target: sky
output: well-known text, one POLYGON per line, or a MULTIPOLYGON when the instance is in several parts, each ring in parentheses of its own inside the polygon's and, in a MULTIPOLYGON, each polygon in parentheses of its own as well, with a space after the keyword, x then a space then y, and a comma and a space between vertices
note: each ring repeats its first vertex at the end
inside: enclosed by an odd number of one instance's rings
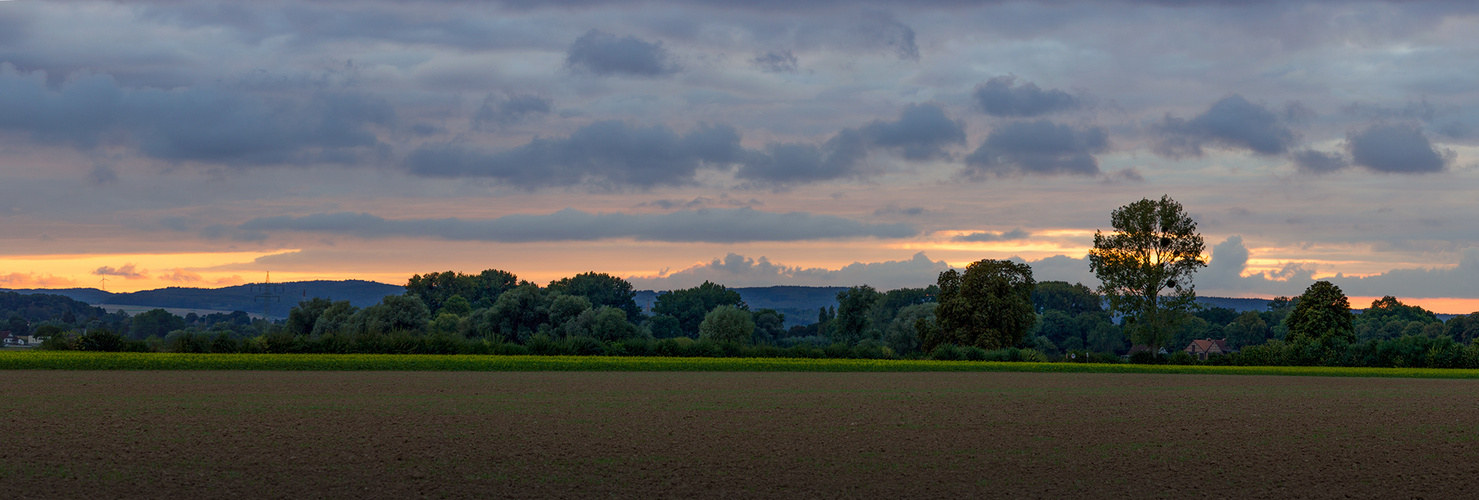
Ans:
POLYGON ((1210 264, 1194 277, 1200 295, 1251 297, 1294 296, 1318 278, 1335 282, 1357 303, 1388 294, 1448 314, 1479 310, 1479 46, 1479 5, 1457 1, 1239 1, 846 2, 620 1, 47 1, 0 1, 0 288, 100 287, 117 292, 171 286, 218 287, 264 280, 363 279, 399 284, 416 273, 502 269, 539 284, 590 270, 628 278, 638 289, 681 289, 709 280, 732 286, 868 284, 883 289, 931 284, 940 271, 985 258, 1031 263, 1036 279, 1097 284, 1084 258, 1116 207, 1166 194, 1183 204, 1207 242, 1210 264))

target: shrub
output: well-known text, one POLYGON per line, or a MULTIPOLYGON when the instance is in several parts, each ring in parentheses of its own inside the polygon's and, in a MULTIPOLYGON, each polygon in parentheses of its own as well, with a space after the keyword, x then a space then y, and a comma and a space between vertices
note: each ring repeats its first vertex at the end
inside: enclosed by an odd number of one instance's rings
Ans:
MULTIPOLYGON (((961 349, 959 355, 961 359, 972 361, 985 361, 987 358, 987 352, 986 350, 976 346, 969 346, 961 349)), ((1013 360, 1005 360, 1009 362, 1013 360)))
POLYGON ((841 359, 850 358, 853 353, 852 349, 845 343, 839 342, 835 342, 823 348, 824 355, 828 358, 841 359))
POLYGON ((1008 347, 1008 348, 986 351, 983 359, 984 361, 1005 362, 1013 362, 1022 361, 1021 356, 1022 350, 1014 347, 1008 347))
POLYGON ((1165 364, 1167 360, 1165 356, 1158 355, 1149 351, 1140 351, 1130 357, 1130 363, 1137 364, 1165 364))
POLYGON ((850 357, 858 359, 887 359, 892 357, 892 351, 878 340, 869 339, 861 342, 853 348, 850 357))
POLYGON ((265 351, 269 353, 289 353, 298 352, 297 337, 285 329, 280 329, 261 336, 262 341, 265 351))
POLYGON ((961 349, 953 344, 946 344, 938 345, 930 354, 930 359, 946 361, 960 360, 962 357, 961 349))
POLYGON ((1040 363, 1048 361, 1048 357, 1040 351, 1033 349, 1021 349, 1018 354, 1018 361, 1027 362, 1035 362, 1040 363))
POLYGON ((822 358, 826 355, 824 351, 810 344, 798 344, 786 349, 789 357, 799 358, 816 359, 822 358))
POLYGON ((606 346, 601 341, 591 337, 583 336, 570 337, 567 341, 567 350, 570 354, 582 356, 587 356, 602 355, 606 353, 606 346))
POLYGON ((1167 358, 1167 363, 1173 365, 1192 365, 1197 364, 1197 359, 1188 353, 1183 351, 1179 351, 1167 358))
POLYGON ((117 352, 128 350, 128 343, 123 336, 106 329, 96 329, 79 337, 76 342, 76 350, 86 351, 117 352))
POLYGON ((622 349, 626 355, 633 356, 650 356, 654 354, 655 348, 655 343, 651 340, 643 338, 632 338, 621 342, 622 349))
POLYGON ((715 342, 707 340, 699 340, 688 346, 686 355, 692 357, 724 357, 725 351, 721 345, 715 342))
POLYGON ((167 334, 165 338, 165 349, 170 352, 185 353, 204 353, 209 352, 209 344, 203 336, 189 331, 181 330, 175 330, 167 334))
POLYGON ((529 348, 523 345, 508 343, 494 343, 492 344, 494 354, 507 355, 528 355, 532 353, 529 348))
POLYGON ((539 355, 555 355, 562 354, 564 349, 547 334, 540 333, 531 337, 525 345, 532 354, 539 355))
POLYGON ((763 358, 774 358, 785 357, 788 355, 788 351, 779 347, 772 345, 758 345, 751 348, 747 353, 748 357, 763 358))

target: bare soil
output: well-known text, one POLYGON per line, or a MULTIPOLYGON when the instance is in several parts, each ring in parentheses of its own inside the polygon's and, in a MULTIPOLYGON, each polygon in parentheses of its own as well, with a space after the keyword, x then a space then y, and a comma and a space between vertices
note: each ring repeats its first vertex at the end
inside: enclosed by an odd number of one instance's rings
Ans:
POLYGON ((1053 497, 1450 498, 1471 496, 1479 468, 1479 381, 1191 375, 960 373, 599 373, 271 372, 83 372, 11 371, 0 379, 0 498, 374 498, 559 497, 690 498, 1053 497))

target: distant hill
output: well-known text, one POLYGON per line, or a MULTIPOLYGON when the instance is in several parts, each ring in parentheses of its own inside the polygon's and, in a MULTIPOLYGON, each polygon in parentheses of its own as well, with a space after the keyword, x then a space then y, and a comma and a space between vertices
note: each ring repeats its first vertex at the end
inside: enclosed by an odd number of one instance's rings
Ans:
MULTIPOLYGON (((124 293, 113 293, 91 288, 51 289, 20 289, 11 291, 23 294, 49 294, 60 295, 91 304, 109 304, 229 311, 241 310, 257 313, 263 310, 264 302, 256 297, 261 291, 253 291, 250 284, 215 289, 175 287, 124 293)), ((355 307, 364 307, 378 303, 384 296, 404 294, 404 287, 362 280, 320 281, 282 282, 282 291, 274 293, 282 297, 270 305, 271 316, 278 318, 286 317, 288 310, 300 301, 308 298, 321 297, 336 300, 349 300, 355 307)))
POLYGON ((1267 305, 1272 299, 1252 298, 1238 298, 1210 297, 1198 296, 1195 301, 1205 307, 1221 307, 1235 310, 1239 312, 1254 311, 1263 311, 1267 310, 1267 305))

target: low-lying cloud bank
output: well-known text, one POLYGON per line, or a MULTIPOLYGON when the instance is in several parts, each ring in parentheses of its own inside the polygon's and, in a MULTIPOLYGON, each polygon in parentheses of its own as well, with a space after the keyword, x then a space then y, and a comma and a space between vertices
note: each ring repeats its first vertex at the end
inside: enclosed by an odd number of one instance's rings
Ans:
MULTIPOLYGON (((694 287, 707 280, 730 287, 745 287, 787 285, 802 286, 846 286, 869 285, 882 290, 910 287, 923 287, 936 283, 940 273, 953 268, 947 262, 931 260, 923 251, 906 260, 865 263, 855 262, 837 269, 811 268, 774 263, 766 257, 750 258, 734 253, 672 273, 663 273, 656 276, 637 276, 626 278, 638 289, 667 290, 694 287)), ((1060 255, 1030 262, 1014 257, 1010 260, 1029 263, 1033 267, 1035 278, 1040 281, 1059 280, 1097 285, 1088 272, 1087 261, 1060 255)))
POLYGON ((268 233, 288 231, 338 234, 367 238, 415 237, 447 240, 501 242, 582 241, 627 238, 643 241, 727 243, 764 241, 796 241, 853 238, 903 238, 917 235, 919 231, 911 225, 898 223, 880 224, 866 223, 840 217, 799 212, 777 213, 741 208, 737 209, 704 209, 656 214, 592 213, 571 209, 543 215, 516 214, 490 219, 388 219, 366 213, 331 213, 302 216, 279 216, 254 219, 238 226, 239 231, 268 233))
MULTIPOLYGON (((1349 296, 1380 296, 1391 295, 1404 298, 1479 298, 1479 247, 1463 250, 1457 266, 1445 268, 1394 269, 1384 273, 1363 277, 1337 275, 1318 279, 1333 282, 1349 296)), ((1300 294, 1314 281, 1315 267, 1310 264, 1293 262, 1284 264, 1279 271, 1255 273, 1244 276, 1249 253, 1240 236, 1235 235, 1214 246, 1209 266, 1194 276, 1198 291, 1205 295, 1226 295, 1253 294, 1267 296, 1292 296, 1300 294)), ((1365 304, 1354 304, 1359 308, 1365 304)))

